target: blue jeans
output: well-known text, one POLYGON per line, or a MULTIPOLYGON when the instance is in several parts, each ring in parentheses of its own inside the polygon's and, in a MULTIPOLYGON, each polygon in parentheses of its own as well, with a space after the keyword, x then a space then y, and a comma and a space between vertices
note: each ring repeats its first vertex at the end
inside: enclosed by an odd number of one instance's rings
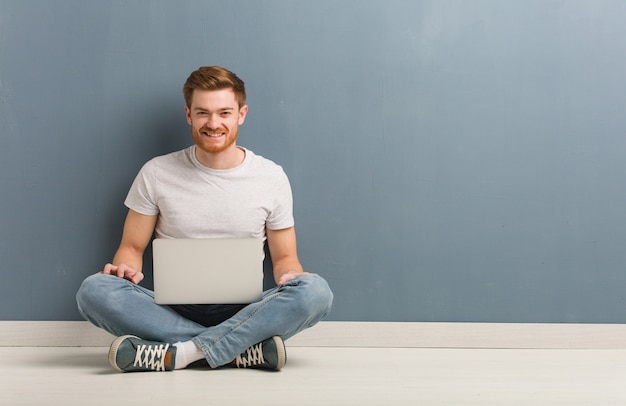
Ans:
POLYGON ((76 296, 79 311, 86 320, 116 336, 135 335, 147 340, 173 343, 191 340, 202 350, 210 366, 214 368, 230 363, 247 348, 277 334, 285 340, 299 332, 317 323, 330 311, 333 295, 326 281, 318 275, 304 275, 290 281, 284 285, 275 287, 264 292, 262 299, 258 302, 239 307, 226 305, 200 305, 168 306, 154 304, 154 292, 112 275, 94 274, 85 279, 76 296))

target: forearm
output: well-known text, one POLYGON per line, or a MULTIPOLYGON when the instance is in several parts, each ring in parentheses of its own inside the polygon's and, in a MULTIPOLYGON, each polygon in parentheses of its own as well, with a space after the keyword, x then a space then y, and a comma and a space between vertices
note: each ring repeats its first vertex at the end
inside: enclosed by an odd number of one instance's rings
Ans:
POLYGON ((135 248, 128 246, 120 246, 115 255, 113 259, 112 264, 117 266, 121 264, 125 264, 133 269, 138 272, 142 272, 143 258, 143 252, 135 248))
POLYGON ((280 282, 284 275, 291 274, 296 275, 301 274, 304 272, 302 267, 300 263, 297 259, 284 259, 274 264, 273 269, 273 273, 276 283, 280 282))
POLYGON ((273 270, 274 278, 277 284, 281 285, 295 278, 305 274, 298 258, 296 243, 296 236, 294 227, 280 230, 266 230, 268 244, 273 264, 273 270))
POLYGON ((150 216, 141 214, 130 209, 127 216, 124 226, 124 230, 121 243, 113 259, 112 263, 105 265, 102 273, 124 278, 134 283, 139 283, 144 277, 142 272, 143 258, 144 251, 147 246, 154 231, 157 215, 150 216))

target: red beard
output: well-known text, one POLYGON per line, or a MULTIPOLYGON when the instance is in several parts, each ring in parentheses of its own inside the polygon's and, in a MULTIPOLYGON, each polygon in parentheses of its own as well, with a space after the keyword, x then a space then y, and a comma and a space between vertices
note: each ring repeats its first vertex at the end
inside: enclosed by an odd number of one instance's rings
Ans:
POLYGON ((211 130, 204 127, 197 131, 192 130, 192 137, 196 145, 202 150, 208 153, 214 154, 222 152, 228 149, 236 142, 238 135, 237 128, 232 133, 226 129, 211 130), (219 138, 213 139, 207 134, 222 134, 219 138))

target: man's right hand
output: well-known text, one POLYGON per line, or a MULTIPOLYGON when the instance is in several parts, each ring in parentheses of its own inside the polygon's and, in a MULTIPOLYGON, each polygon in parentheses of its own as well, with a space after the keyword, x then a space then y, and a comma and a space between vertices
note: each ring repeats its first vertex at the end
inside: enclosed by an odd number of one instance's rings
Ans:
POLYGON ((142 272, 136 270, 125 264, 115 265, 108 263, 100 273, 105 274, 111 275, 126 279, 130 281, 135 284, 139 283, 145 278, 142 272))

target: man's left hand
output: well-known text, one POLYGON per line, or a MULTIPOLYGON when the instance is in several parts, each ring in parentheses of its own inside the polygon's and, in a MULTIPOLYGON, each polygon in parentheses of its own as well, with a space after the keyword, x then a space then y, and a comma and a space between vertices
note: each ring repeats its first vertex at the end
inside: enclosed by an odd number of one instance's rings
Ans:
POLYGON ((278 281, 278 285, 281 286, 290 281, 298 277, 305 275, 313 275, 312 273, 306 272, 297 272, 291 271, 293 272, 288 272, 282 275, 278 281))

